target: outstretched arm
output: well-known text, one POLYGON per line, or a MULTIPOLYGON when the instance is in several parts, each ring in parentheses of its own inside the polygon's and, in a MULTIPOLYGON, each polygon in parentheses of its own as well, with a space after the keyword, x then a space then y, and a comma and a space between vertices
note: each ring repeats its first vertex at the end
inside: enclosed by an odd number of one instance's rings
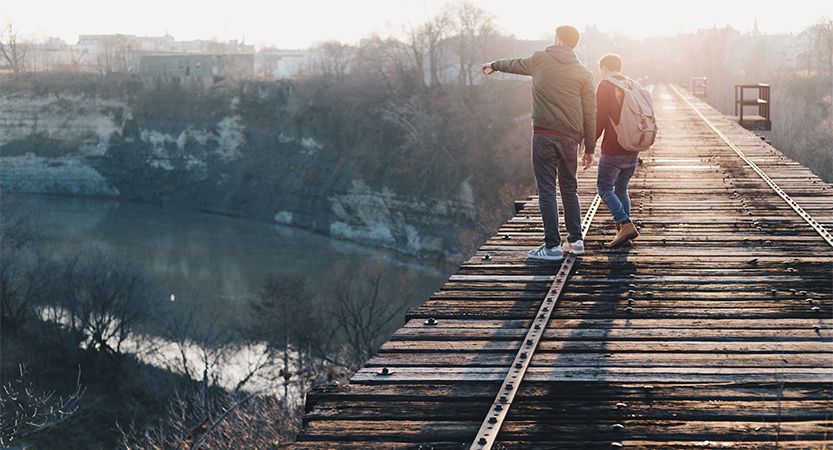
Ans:
POLYGON ((498 60, 482 65, 481 70, 487 75, 488 75, 497 71, 523 75, 532 75, 532 72, 534 64, 534 55, 526 58, 521 58, 498 60))

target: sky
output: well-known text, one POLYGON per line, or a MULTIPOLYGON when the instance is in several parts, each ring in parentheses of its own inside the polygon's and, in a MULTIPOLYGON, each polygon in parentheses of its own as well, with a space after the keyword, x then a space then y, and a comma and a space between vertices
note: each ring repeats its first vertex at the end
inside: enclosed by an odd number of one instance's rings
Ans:
MULTIPOLYGON (((430 18, 448 4, 448 0, 225 0, 1 0, 0 5, 0 24, 13 23, 22 35, 38 38, 58 37, 75 44, 78 34, 102 34, 117 33, 143 35, 161 35, 169 33, 179 40, 215 38, 222 41, 235 39, 259 46, 271 45, 281 48, 305 48, 317 42, 333 39, 352 44, 371 34, 395 35, 430 18)), ((568 2, 556 0, 474 0, 473 3, 494 15, 496 23, 502 31, 524 39, 549 39, 555 26, 569 23, 581 29, 592 24, 604 32, 619 32, 634 37, 671 35, 703 28, 729 25, 741 31, 750 31, 756 17, 761 33, 799 32, 822 17, 833 18, 833 1, 825 0, 576 0, 568 2)))

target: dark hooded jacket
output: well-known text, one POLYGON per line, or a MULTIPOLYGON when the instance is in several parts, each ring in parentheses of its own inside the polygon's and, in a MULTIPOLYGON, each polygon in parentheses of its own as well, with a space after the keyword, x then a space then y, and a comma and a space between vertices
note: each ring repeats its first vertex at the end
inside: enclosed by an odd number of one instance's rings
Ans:
POLYGON ((494 61, 491 67, 497 71, 532 76, 533 111, 532 116, 533 126, 537 129, 544 129, 562 133, 585 143, 585 153, 594 153, 596 138, 596 103, 594 79, 591 71, 580 62, 573 50, 563 46, 549 46, 545 50, 536 52, 528 58, 509 59, 494 61))

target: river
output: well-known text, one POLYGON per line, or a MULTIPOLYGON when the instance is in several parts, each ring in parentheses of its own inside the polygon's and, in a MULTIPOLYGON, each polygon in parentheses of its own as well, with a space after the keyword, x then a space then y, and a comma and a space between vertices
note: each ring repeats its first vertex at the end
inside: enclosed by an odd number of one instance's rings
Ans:
MULTIPOLYGON (((157 297, 150 303, 175 301, 175 310, 193 309, 217 315, 226 326, 245 326, 250 313, 248 301, 256 296, 268 274, 304 276, 310 289, 326 307, 332 286, 331 273, 340 270, 357 277, 363 266, 374 265, 382 269, 384 278, 393 281, 383 285, 382 296, 406 306, 418 305, 437 289, 454 269, 454 264, 442 261, 428 261, 402 255, 395 252, 337 240, 290 227, 193 211, 174 209, 152 204, 80 197, 4 194, 0 200, 0 208, 13 202, 32 214, 33 222, 43 232, 42 249, 54 255, 77 251, 92 244, 105 246, 142 265, 153 282, 157 297), (403 293, 401 280, 407 280, 407 289, 403 293)), ((392 332, 398 324, 392 324, 386 332, 392 332)), ((167 302, 164 310, 172 308, 167 302)))

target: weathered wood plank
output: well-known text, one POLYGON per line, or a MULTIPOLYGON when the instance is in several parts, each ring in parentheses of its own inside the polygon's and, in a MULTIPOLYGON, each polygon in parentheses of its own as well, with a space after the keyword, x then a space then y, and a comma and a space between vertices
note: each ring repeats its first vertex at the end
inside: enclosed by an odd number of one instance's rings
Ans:
MULTIPOLYGON (((833 354, 833 346, 830 342, 780 341, 702 341, 695 340, 681 341, 650 340, 624 341, 595 341, 551 340, 545 339, 540 342, 538 352, 557 352, 561 353, 574 352, 584 353, 589 352, 605 353, 626 352, 700 352, 735 353, 824 353, 833 354)), ((515 351, 522 344, 517 341, 480 340, 451 341, 443 340, 428 340, 408 341, 394 340, 386 343, 380 348, 380 352, 436 352, 440 351, 499 352, 515 351)))
MULTIPOLYGON (((818 367, 802 368, 794 367, 760 368, 738 367, 727 368, 717 367, 606 367, 602 368, 590 367, 530 367, 526 373, 525 380, 534 381, 598 381, 624 383, 626 382, 667 383, 714 382, 804 382, 833 383, 833 367, 818 367)), ((362 368, 352 378, 352 382, 368 382, 383 383, 406 381, 491 381, 502 380, 508 372, 508 367, 399 367, 382 376, 377 368, 362 368)))
MULTIPOLYGON (((661 134, 653 150, 640 155, 645 164, 639 167, 631 183, 632 213, 643 234, 630 246, 610 250, 601 245, 615 234, 609 213, 601 208, 585 239, 589 254, 581 257, 539 345, 500 435, 500 448, 609 448, 613 443, 642 448, 740 447, 747 448, 819 448, 831 445, 833 388, 833 249, 681 100, 659 87, 656 93, 661 134)), ((309 394, 307 423, 301 438, 315 448, 467 448, 492 402, 559 265, 525 260, 526 252, 541 242, 543 231, 536 195, 516 204, 519 209, 426 303, 407 312, 408 321, 353 378, 351 386, 323 386, 309 394)), ((809 212, 828 226, 833 226, 833 187, 697 100, 691 100, 762 169, 809 212)), ((594 193, 594 172, 580 172, 579 189, 582 205, 588 205, 594 193)))
MULTIPOLYGON (((536 353, 531 362, 532 366, 551 367, 596 367, 600 368, 629 366, 638 367, 759 367, 766 368, 789 367, 824 367, 833 366, 833 353, 820 354, 806 353, 784 354, 770 354, 676 353, 654 353, 649 356, 639 353, 536 353)), ((476 367, 508 366, 512 361, 515 354, 444 352, 431 354, 395 353, 380 353, 368 360, 365 367, 457 367, 461 366, 476 367)))

